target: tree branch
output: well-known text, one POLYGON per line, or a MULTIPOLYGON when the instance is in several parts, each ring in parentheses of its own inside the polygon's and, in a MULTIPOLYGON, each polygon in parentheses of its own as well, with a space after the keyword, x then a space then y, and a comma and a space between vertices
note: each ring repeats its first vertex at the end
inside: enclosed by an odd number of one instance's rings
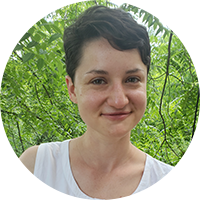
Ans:
POLYGON ((173 33, 172 31, 171 31, 169 39, 168 48, 168 56, 167 63, 166 74, 163 88, 160 101, 159 109, 159 113, 161 117, 164 127, 164 139, 161 144, 155 155, 156 155, 163 145, 165 141, 166 143, 166 134, 167 136, 166 126, 164 118, 162 114, 162 103, 164 94, 167 81, 167 80, 169 73, 169 68, 171 51, 170 50, 171 44, 173 33))
POLYGON ((21 136, 19 125, 18 120, 17 122, 17 126, 19 137, 22 147, 23 153, 25 150, 24 149, 23 142, 21 136))
POLYGON ((17 116, 19 115, 16 113, 3 110, 0 111, 3 113, 11 114, 17 116))
MULTIPOLYGON (((23 103, 22 105, 26 107, 28 111, 29 112, 33 115, 38 119, 42 121, 45 121, 43 119, 36 115, 32 113, 28 107, 23 103)), ((4 110, 1 110, 2 113, 5 113, 17 116, 21 115, 13 112, 12 112, 4 110)))
POLYGON ((30 69, 32 73, 39 81, 42 85, 45 91, 49 98, 51 105, 53 105, 53 101, 52 103, 51 97, 48 91, 45 86, 41 81, 40 79, 35 72, 32 71, 30 66, 28 64, 28 66, 30 69))
POLYGON ((35 85, 35 89, 37 98, 39 102, 39 104, 40 104, 44 111, 49 117, 52 121, 53 123, 54 121, 55 126, 56 128, 56 126, 62 129, 66 132, 67 132, 67 131, 63 125, 63 124, 59 122, 54 120, 52 117, 52 115, 50 111, 49 112, 45 110, 45 109, 41 101, 40 100, 38 93, 36 83, 35 85))

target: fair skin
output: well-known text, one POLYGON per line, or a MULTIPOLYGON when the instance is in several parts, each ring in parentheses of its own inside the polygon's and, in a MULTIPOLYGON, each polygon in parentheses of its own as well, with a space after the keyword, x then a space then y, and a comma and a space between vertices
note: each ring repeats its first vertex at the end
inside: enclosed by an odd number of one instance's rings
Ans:
MULTIPOLYGON (((107 40, 101 38, 86 44, 83 49, 83 56, 81 60, 80 65, 76 71, 74 84, 69 76, 66 77, 66 81, 70 98, 73 102, 78 104, 80 115, 87 126, 87 130, 84 135, 76 139, 71 140, 69 148, 71 169, 74 177, 80 189, 88 196, 103 199, 111 199, 131 195, 137 187, 141 179, 144 169, 146 159, 146 155, 131 144, 130 139, 130 131, 135 127, 142 117, 145 111, 146 105, 146 94, 147 68, 143 63, 137 49, 119 51, 110 46, 107 40)), ((36 146, 30 150, 29 155, 25 152, 20 158, 27 168, 33 173, 36 153, 38 147, 36 146)))

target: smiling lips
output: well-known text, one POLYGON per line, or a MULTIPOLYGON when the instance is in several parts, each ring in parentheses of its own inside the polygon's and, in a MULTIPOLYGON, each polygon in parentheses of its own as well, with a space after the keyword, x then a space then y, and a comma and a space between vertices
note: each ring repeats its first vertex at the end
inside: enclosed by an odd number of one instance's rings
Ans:
POLYGON ((131 114, 133 112, 117 112, 113 113, 104 113, 100 115, 103 116, 111 120, 123 120, 131 114))

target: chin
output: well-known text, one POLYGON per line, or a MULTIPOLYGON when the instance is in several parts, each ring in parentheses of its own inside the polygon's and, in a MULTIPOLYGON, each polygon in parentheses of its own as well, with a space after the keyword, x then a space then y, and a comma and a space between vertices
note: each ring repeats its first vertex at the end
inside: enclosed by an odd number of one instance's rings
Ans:
POLYGON ((117 127, 114 128, 107 131, 107 132, 110 136, 115 137, 123 137, 129 135, 130 136, 131 129, 127 129, 126 127, 126 129, 117 127))

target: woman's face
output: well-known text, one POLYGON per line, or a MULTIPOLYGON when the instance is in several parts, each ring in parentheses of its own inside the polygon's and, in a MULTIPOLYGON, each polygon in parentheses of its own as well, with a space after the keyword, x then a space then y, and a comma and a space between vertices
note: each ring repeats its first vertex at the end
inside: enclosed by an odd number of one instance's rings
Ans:
POLYGON ((66 81, 68 86, 68 90, 70 97, 73 102, 78 104, 80 115, 87 126, 87 131, 94 133, 98 133, 105 136, 122 136, 129 133, 131 129, 135 127, 142 117, 145 111, 146 105, 146 92, 147 72, 147 68, 142 61, 139 52, 135 49, 120 51, 115 49, 109 44, 107 40, 101 38, 91 42, 84 46, 83 51, 83 56, 80 65, 76 71, 74 85, 69 77, 66 77, 66 81))

